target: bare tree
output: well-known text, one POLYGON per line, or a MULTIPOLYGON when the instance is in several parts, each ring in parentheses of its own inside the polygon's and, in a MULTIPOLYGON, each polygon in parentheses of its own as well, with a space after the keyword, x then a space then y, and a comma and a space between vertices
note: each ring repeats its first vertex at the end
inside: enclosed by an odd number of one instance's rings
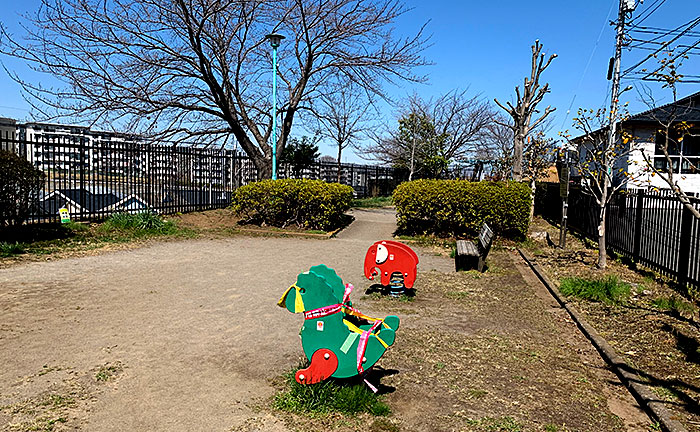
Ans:
POLYGON ((374 144, 363 149, 373 156, 385 162, 406 166, 411 172, 411 178, 414 171, 420 171, 429 159, 433 160, 433 165, 440 164, 459 163, 472 159, 481 145, 482 137, 494 114, 488 103, 484 102, 479 95, 469 96, 466 89, 461 91, 455 90, 437 98, 425 100, 416 95, 412 95, 401 104, 398 130, 391 130, 383 136, 376 137, 374 144))
MULTIPOLYGON (((598 206, 598 256, 597 267, 602 268, 607 267, 606 236, 606 216, 608 205, 614 196, 615 192, 623 188, 629 183, 637 180, 640 174, 627 172, 623 167, 630 155, 637 149, 630 133, 620 127, 615 139, 610 144, 609 135, 609 122, 608 115, 605 109, 593 110, 579 109, 577 117, 573 119, 575 128, 584 134, 571 140, 568 132, 561 134, 568 140, 570 148, 577 152, 578 158, 574 165, 582 177, 581 183, 583 190, 594 198, 598 206)), ((628 115, 617 109, 613 121, 621 126, 628 115)))
POLYGON ((398 129, 391 129, 387 126, 384 132, 369 131, 373 142, 360 148, 365 154, 361 157, 374 159, 397 168, 407 169, 409 173, 409 181, 413 179, 415 174, 419 173, 424 177, 436 177, 435 169, 438 164, 441 172, 447 165, 447 160, 441 150, 446 137, 437 135, 435 125, 430 118, 417 112, 409 112, 398 119, 398 129))
POLYGON ((511 128, 505 125, 507 120, 501 113, 495 113, 493 121, 486 126, 482 135, 480 145, 477 150, 477 156, 482 159, 491 161, 491 175, 494 180, 503 180, 509 178, 512 169, 513 161, 513 132, 511 128))
POLYGON ((461 91, 455 90, 433 100, 423 101, 415 96, 413 103, 422 114, 432 119, 437 133, 446 137, 443 149, 446 159, 456 162, 461 162, 472 157, 479 144, 485 128, 492 120, 494 114, 488 103, 482 100, 480 95, 469 96, 466 89, 461 91))
POLYGON ((415 67, 427 64, 420 54, 426 42, 421 28, 414 36, 403 38, 396 37, 392 26, 407 10, 399 0, 281 0, 275 1, 205 0, 42 0, 41 7, 25 21, 27 34, 21 39, 14 38, 4 26, 0 31, 2 53, 27 61, 34 70, 51 75, 66 84, 58 88, 48 88, 10 74, 22 86, 29 100, 45 119, 67 118, 77 121, 122 128, 156 137, 178 140, 198 140, 205 143, 226 142, 232 135, 253 161, 261 178, 270 176, 271 170, 272 103, 270 96, 271 50, 264 36, 275 31, 288 37, 279 50, 280 62, 279 75, 284 95, 275 114, 282 116, 281 129, 275 146, 279 155, 285 147, 296 115, 309 108, 309 101, 323 92, 325 84, 340 76, 356 83, 370 93, 381 95, 383 84, 405 80, 422 81, 413 71, 415 67))
POLYGON ((641 98, 649 108, 648 117, 655 122, 657 135, 655 140, 656 150, 661 152, 663 157, 658 164, 656 158, 646 152, 641 152, 646 171, 653 176, 658 176, 669 188, 674 197, 699 220, 700 212, 694 204, 692 199, 683 188, 680 181, 684 180, 683 173, 700 173, 700 158, 696 154, 700 149, 700 129, 695 125, 682 120, 689 114, 695 117, 696 108, 691 97, 678 101, 676 84, 682 81, 683 75, 677 70, 681 65, 670 50, 668 58, 661 58, 659 69, 649 74, 655 79, 665 83, 663 87, 669 88, 672 94, 672 102, 659 108, 650 89, 645 87, 641 98))
POLYGON ((370 121, 374 118, 372 111, 371 95, 367 95, 361 88, 351 82, 340 82, 334 91, 320 95, 315 106, 313 105, 314 115, 318 124, 318 134, 332 141, 338 149, 337 158, 337 182, 341 182, 341 161, 342 151, 349 146, 356 145, 370 125, 370 121))
POLYGON ((523 154, 523 165, 525 177, 529 179, 529 183, 532 197, 530 208, 530 222, 534 216, 536 186, 536 182, 546 177, 549 169, 552 165, 556 148, 555 149, 556 142, 554 139, 546 137, 545 131, 539 130, 532 136, 528 137, 525 146, 523 154))
POLYGON ((541 102, 544 96, 550 91, 548 82, 541 86, 540 81, 540 76, 557 56, 553 54, 546 60, 542 50, 542 46, 537 39, 532 47, 531 73, 529 78, 525 76, 523 86, 522 95, 519 86, 515 86, 516 98, 515 106, 508 100, 505 106, 494 98, 495 103, 509 114, 514 122, 501 124, 512 129, 514 137, 514 147, 512 178, 516 181, 521 181, 522 177, 523 157, 523 152, 525 141, 532 130, 542 123, 555 108, 547 106, 541 116, 533 120, 533 116, 540 113, 537 109, 537 105, 541 102))

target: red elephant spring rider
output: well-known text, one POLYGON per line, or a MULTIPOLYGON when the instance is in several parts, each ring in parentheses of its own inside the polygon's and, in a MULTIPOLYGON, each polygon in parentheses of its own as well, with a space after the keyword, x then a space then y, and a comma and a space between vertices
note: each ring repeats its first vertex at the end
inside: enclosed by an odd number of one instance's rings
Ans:
POLYGON ((388 288, 389 294, 393 296, 399 296, 405 293, 405 289, 412 289, 417 275, 417 266, 419 262, 417 254, 405 244, 390 240, 382 240, 374 243, 368 250, 365 257, 364 266, 364 273, 367 278, 375 281, 375 277, 379 276, 381 285, 388 288))

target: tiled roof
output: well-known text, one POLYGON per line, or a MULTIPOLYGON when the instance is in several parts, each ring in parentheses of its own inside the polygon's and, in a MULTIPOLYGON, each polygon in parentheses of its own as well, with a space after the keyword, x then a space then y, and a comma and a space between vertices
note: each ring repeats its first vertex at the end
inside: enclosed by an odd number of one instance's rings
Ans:
POLYGON ((668 120, 694 122, 700 122, 700 92, 698 92, 678 100, 674 102, 639 113, 632 116, 626 121, 630 122, 667 122, 668 120))

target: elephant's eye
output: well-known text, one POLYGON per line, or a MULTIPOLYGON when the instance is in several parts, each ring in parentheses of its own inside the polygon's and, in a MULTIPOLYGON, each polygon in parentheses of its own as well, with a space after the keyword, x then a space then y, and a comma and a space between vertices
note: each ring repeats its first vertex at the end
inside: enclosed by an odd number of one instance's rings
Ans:
POLYGON ((381 245, 377 245, 376 262, 376 264, 381 264, 385 262, 387 260, 388 256, 388 252, 387 248, 383 245, 379 244, 381 245))

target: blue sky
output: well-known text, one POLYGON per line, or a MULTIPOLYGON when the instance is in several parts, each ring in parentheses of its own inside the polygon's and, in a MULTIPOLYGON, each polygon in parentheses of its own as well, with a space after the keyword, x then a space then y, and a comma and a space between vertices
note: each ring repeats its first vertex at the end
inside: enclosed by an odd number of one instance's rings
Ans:
MULTIPOLYGON (((538 38, 544 46, 544 52, 559 54, 541 79, 550 83, 551 91, 542 104, 556 107, 553 133, 570 127, 572 117, 578 107, 597 108, 604 105, 609 86, 606 76, 608 60, 614 49, 614 29, 608 22, 616 18, 618 0, 556 1, 552 0, 527 1, 515 0, 480 1, 436 0, 429 1, 405 0, 406 5, 411 9, 397 24, 397 33, 408 35, 413 33, 428 20, 427 33, 431 35, 431 45, 425 52, 426 58, 435 64, 419 71, 429 77, 428 84, 409 84, 389 89, 390 94, 399 97, 416 92, 427 98, 456 89, 468 88, 471 94, 480 94, 487 99, 508 100, 514 96, 514 89, 529 72, 532 42, 538 38), (567 111, 574 97, 574 103, 568 116, 567 111)), ((700 0, 667 0, 642 25, 673 29, 700 14, 700 0)), ((19 87, 0 70, 0 116, 24 119, 28 113, 28 106, 20 94, 19 87)), ((38 4, 38 0, 27 0, 21 4, 12 2, 12 6, 5 6, 4 22, 16 28, 17 14, 38 4)), ((623 51, 622 67, 630 66, 648 53, 637 49, 623 51)), ((635 90, 626 93, 622 101, 630 101, 630 112, 644 111, 645 107, 639 100, 635 90)), ((700 55, 686 61, 683 71, 692 74, 700 74, 700 55)), ((678 87, 680 97, 700 90, 700 84, 688 84, 678 87)), ((10 69, 25 72, 26 68, 11 59, 3 58, 3 62, 10 69)), ((669 93, 655 88, 654 94, 661 101, 670 101, 669 93)), ((656 1, 645 0, 644 4, 638 6, 634 17, 656 1)), ((337 151, 322 143, 321 153, 334 155, 337 151)), ((362 161, 356 155, 346 151, 347 162, 362 161)), ((394 122, 393 114, 387 108, 385 121, 394 122)))

